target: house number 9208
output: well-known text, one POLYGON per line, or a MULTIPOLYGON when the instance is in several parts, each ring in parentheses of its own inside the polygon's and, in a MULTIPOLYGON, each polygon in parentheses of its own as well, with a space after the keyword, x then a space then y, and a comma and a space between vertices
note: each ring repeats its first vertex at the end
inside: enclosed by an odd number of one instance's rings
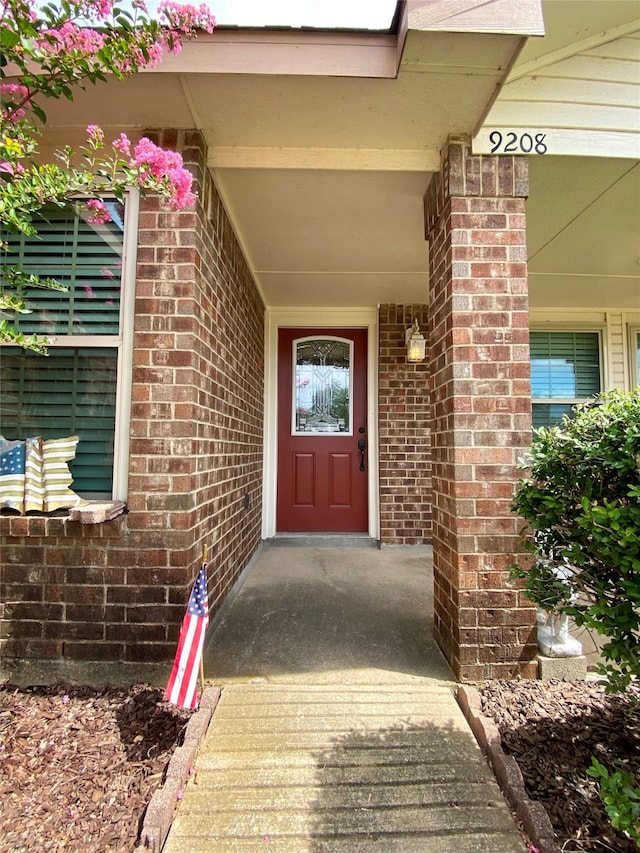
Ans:
POLYGON ((533 153, 541 155, 547 153, 547 146, 545 142, 545 133, 530 134, 526 132, 518 134, 512 131, 505 134, 499 131, 495 130, 489 134, 489 140, 492 146, 490 153, 510 153, 517 154, 521 153, 528 154, 533 153))

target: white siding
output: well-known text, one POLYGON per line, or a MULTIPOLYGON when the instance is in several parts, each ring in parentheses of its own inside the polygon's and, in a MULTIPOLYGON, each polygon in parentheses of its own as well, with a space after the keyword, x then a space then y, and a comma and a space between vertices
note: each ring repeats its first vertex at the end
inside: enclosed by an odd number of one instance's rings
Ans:
POLYGON ((606 312, 606 319, 608 332, 607 337, 608 344, 606 353, 608 382, 609 387, 620 388, 627 388, 628 371, 625 362, 625 354, 627 333, 624 326, 623 316, 621 312, 606 312))
POLYGON ((634 158, 640 157, 640 21, 635 29, 625 28, 625 33, 614 39, 611 33, 602 33, 598 45, 593 39, 572 46, 572 51, 557 51, 515 68, 473 141, 473 150, 478 153, 493 153, 497 136, 490 138, 491 132, 512 133, 544 134, 547 153, 634 158))

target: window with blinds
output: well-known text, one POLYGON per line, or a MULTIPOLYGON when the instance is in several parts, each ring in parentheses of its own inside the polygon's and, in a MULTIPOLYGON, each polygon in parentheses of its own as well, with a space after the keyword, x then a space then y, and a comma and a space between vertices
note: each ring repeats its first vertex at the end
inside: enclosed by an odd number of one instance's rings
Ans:
POLYGON ((531 380, 534 428, 548 426, 561 420, 563 414, 569 414, 576 403, 586 400, 601 390, 600 339, 598 332, 544 331, 531 331, 530 337, 531 380))
POLYGON ((35 334, 55 337, 46 357, 11 346, 3 347, 0 365, 0 432, 6 439, 21 439, 39 434, 45 439, 76 435, 80 437, 75 459, 70 464, 74 491, 86 498, 112 498, 116 425, 119 351, 122 341, 120 330, 123 249, 124 245, 124 206, 115 200, 107 203, 113 220, 103 225, 90 224, 79 207, 49 208, 36 222, 37 236, 0 234, 11 250, 2 262, 15 264, 25 272, 55 279, 67 287, 67 292, 31 288, 26 295, 30 313, 16 316, 15 326, 26 335, 35 334))
POLYGON ((113 221, 102 225, 90 224, 78 209, 48 207, 35 223, 39 233, 35 236, 17 235, 3 235, 3 239, 9 244, 9 260, 27 273, 36 273, 42 278, 52 278, 69 288, 67 292, 32 288, 28 294, 28 307, 33 313, 16 316, 16 327, 25 334, 56 335, 118 335, 122 268, 124 209, 122 204, 114 201, 107 204, 113 221))

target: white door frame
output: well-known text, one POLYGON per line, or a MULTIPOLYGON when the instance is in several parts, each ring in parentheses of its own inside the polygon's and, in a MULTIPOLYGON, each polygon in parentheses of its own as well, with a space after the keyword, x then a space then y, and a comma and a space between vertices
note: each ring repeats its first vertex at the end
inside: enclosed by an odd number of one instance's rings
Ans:
POLYGON ((379 536, 378 443, 378 402, 377 387, 378 365, 378 308, 268 308, 265 313, 265 369, 263 485, 263 510, 262 539, 272 538, 276 532, 277 458, 277 415, 278 409, 277 384, 278 330, 283 327, 296 328, 366 328, 368 332, 367 366, 368 468, 368 531, 370 537, 377 540, 379 536))

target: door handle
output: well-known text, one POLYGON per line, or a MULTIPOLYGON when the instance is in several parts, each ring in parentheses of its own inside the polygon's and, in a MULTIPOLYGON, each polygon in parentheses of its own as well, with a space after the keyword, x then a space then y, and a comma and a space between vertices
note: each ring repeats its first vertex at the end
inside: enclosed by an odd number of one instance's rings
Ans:
POLYGON ((366 440, 361 438, 358 442, 358 448, 360 452, 361 456, 360 464, 359 469, 361 472, 365 472, 365 462, 366 440))

